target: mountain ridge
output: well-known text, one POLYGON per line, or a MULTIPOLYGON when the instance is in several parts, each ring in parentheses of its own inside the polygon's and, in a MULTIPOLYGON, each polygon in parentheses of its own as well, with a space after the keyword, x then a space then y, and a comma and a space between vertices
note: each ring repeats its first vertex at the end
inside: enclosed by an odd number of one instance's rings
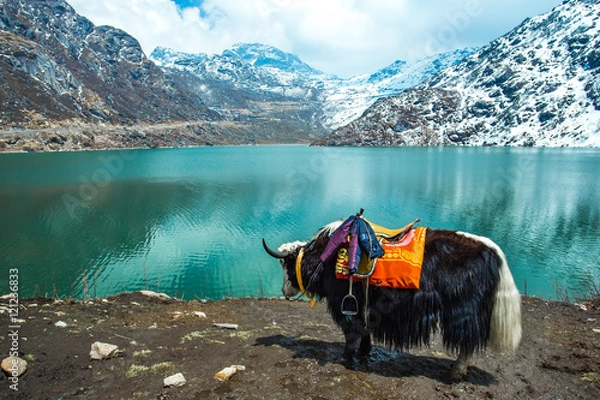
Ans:
MULTIPOLYGON (((219 54, 191 53, 178 52, 164 47, 158 47, 151 52, 150 58, 160 66, 168 70, 174 69, 191 73, 201 80, 207 91, 214 93, 226 86, 248 95, 243 98, 255 97, 261 100, 271 98, 276 101, 308 102, 310 105, 304 110, 310 116, 305 125, 315 127, 314 135, 322 135, 324 131, 331 130, 358 116, 372 104, 376 99, 398 93, 434 75, 446 67, 454 64, 473 52, 474 48, 460 49, 427 57, 413 62, 399 60, 373 73, 345 79, 323 73, 302 62, 298 57, 267 45, 252 43, 239 43, 219 54)), ((216 108, 221 104, 233 100, 229 107, 246 106, 243 102, 235 104, 235 98, 224 99, 220 98, 211 99, 205 95, 206 103, 216 108)))
POLYGON ((137 40, 122 30, 108 26, 96 26, 87 19, 77 14, 72 7, 62 0, 33 1, 1 0, 0 27, 1 32, 0 53, 3 61, 1 83, 6 97, 0 112, 0 119, 5 126, 47 126, 53 123, 86 123, 129 124, 137 122, 163 122, 171 120, 190 120, 194 119, 219 120, 219 115, 209 110, 195 94, 173 85, 160 69, 145 56, 137 40), (45 101, 39 102, 37 93, 42 93, 45 101))

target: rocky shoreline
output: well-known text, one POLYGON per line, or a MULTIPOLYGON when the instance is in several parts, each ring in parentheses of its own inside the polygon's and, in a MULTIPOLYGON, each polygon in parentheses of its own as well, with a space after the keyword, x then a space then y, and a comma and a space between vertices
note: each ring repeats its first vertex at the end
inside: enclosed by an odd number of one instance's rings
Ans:
MULTIPOLYGON (((587 307, 523 297, 523 340, 515 356, 501 356, 488 353, 477 354, 463 382, 452 384, 444 379, 454 359, 435 339, 431 347, 402 352, 375 346, 367 363, 342 364, 339 359, 343 349, 343 335, 333 323, 321 301, 314 309, 305 301, 291 302, 279 299, 244 298, 210 302, 177 300, 165 295, 152 295, 137 292, 89 301, 65 301, 45 298, 20 300, 18 308, 18 356, 27 362, 27 371, 18 378, 18 391, 11 390, 9 376, 0 377, 1 391, 17 399, 219 399, 232 398, 255 399, 351 399, 358 398, 391 399, 399 398, 460 399, 568 398, 600 399, 600 309, 597 304, 587 307), (89 355, 96 341, 118 347, 109 358, 95 359, 89 355)), ((12 339, 7 333, 0 333, 0 354, 3 359, 9 355, 12 339)), ((0 300, 0 309, 4 317, 10 310, 8 298, 0 300)))
POLYGON ((251 135, 244 131, 244 127, 225 126, 223 122, 192 121, 152 125, 112 126, 99 125, 95 126, 75 126, 34 129, 15 129, 0 131, 0 152, 41 152, 122 149, 132 149, 223 145, 244 145, 254 143, 251 135))

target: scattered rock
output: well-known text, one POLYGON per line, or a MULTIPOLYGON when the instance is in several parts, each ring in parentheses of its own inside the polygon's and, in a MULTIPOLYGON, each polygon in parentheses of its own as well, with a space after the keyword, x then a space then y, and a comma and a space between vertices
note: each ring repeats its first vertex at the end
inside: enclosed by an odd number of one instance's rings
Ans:
POLYGON ((196 311, 195 313, 194 311, 194 316, 201 318, 207 318, 206 314, 205 313, 200 311, 196 311))
POLYGON ((27 362, 19 357, 8 357, 2 360, 1 367, 7 376, 18 377, 25 373, 27 369, 27 362))
POLYGON ((172 312, 172 319, 176 319, 180 318, 183 314, 183 313, 179 311, 174 311, 176 312, 172 312))
POLYGON ((238 324, 226 323, 213 323, 213 326, 220 328, 227 329, 232 329, 236 330, 240 327, 239 326, 238 324))
POLYGON ((220 381, 220 382, 224 382, 228 380, 238 371, 246 370, 244 365, 232 365, 229 367, 224 368, 215 374, 214 378, 220 381))
POLYGON ((167 294, 163 293, 158 293, 153 291, 147 290, 140 290, 139 293, 141 293, 143 295, 153 298, 157 298, 163 300, 171 300, 171 299, 167 294))
POLYGON ((180 387, 186 384, 186 381, 182 373, 177 373, 177 374, 169 376, 163 380, 163 386, 166 387, 180 387))
POLYGON ((54 324, 57 327, 62 328, 66 328, 67 326, 67 324, 63 321, 59 321, 54 324))
POLYGON ((90 358, 93 360, 97 360, 108 359, 117 356, 119 352, 118 346, 110 344, 97 341, 91 345, 90 358))

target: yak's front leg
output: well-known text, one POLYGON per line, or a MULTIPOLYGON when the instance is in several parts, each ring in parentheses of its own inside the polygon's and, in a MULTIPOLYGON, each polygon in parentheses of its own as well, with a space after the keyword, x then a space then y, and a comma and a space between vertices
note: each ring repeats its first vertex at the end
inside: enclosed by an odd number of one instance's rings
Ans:
POLYGON ((362 326, 361 335, 361 340, 360 345, 358 349, 358 357, 365 361, 368 359, 370 353, 372 348, 370 331, 366 328, 362 326))
POLYGON ((345 348, 341 359, 345 362, 352 362, 354 357, 358 351, 358 356, 365 359, 369 354, 371 350, 371 344, 370 333, 364 326, 360 318, 358 317, 347 317, 346 324, 344 324, 343 330, 345 337, 345 348))

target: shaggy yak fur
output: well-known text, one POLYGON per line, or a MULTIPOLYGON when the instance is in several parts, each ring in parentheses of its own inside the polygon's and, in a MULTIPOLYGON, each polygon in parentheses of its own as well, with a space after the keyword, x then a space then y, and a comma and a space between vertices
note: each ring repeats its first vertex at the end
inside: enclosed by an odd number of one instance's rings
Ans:
POLYGON ((361 311, 356 317, 342 314, 341 305, 343 297, 348 294, 349 282, 335 277, 335 255, 323 264, 319 258, 327 244, 331 234, 342 222, 334 222, 321 229, 308 243, 298 242, 283 244, 276 253, 264 243, 265 249, 270 255, 279 258, 284 271, 283 295, 289 298, 300 293, 295 267, 300 248, 304 247, 304 254, 301 264, 301 273, 306 292, 327 301, 328 311, 344 333, 346 341, 343 359, 350 362, 355 355, 367 357, 371 349, 371 336, 377 341, 392 348, 407 349, 414 346, 429 345, 433 334, 440 331, 444 346, 449 350, 459 354, 449 374, 451 380, 460 380, 465 375, 473 352, 488 347, 498 353, 513 352, 521 339, 521 308, 520 297, 502 251, 495 243, 486 238, 462 232, 427 229, 420 289, 394 289, 383 287, 369 286, 368 318, 364 316, 365 288, 363 284, 355 283, 353 292, 359 303, 361 311))

